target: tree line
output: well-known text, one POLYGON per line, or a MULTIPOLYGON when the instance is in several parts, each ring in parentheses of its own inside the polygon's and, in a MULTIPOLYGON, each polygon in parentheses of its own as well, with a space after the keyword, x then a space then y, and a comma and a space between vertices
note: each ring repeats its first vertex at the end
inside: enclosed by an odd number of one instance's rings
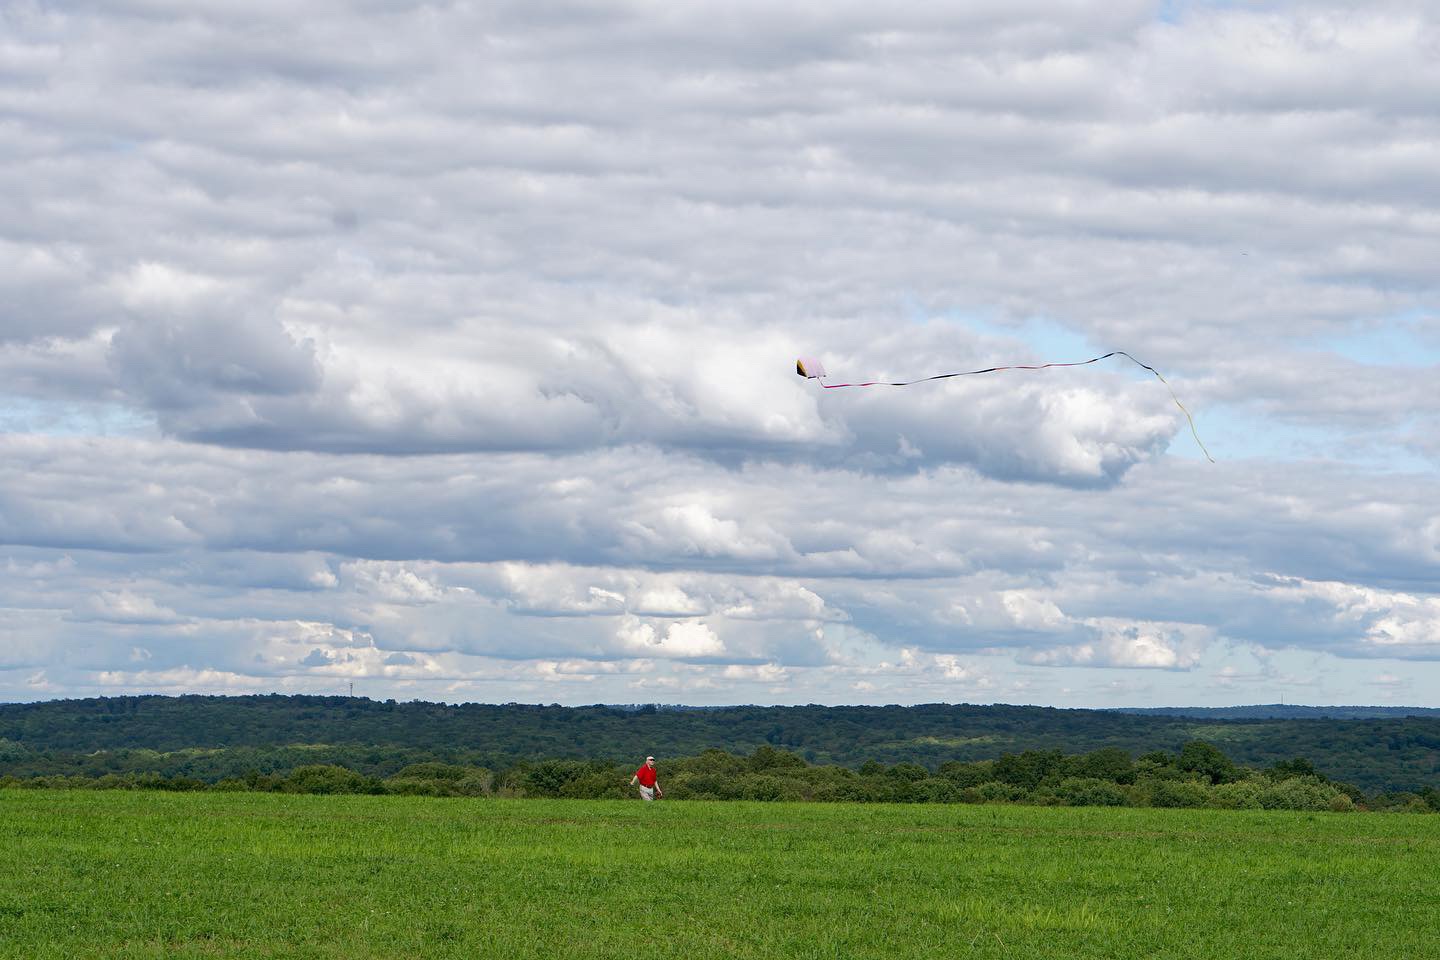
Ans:
POLYGON ((934 772, 947 763, 970 764, 1028 752, 1078 754, 1113 748, 1134 757, 1156 752, 1177 753, 1193 739, 1213 743, 1236 762, 1261 769, 1297 756, 1307 757, 1319 774, 1373 793, 1420 792, 1440 785, 1440 717, 1224 719, 1003 705, 833 706, 689 708, 652 705, 571 707, 516 704, 444 704, 343 697, 275 696, 96 697, 91 699, 0 705, 0 777, 150 775, 217 781, 246 774, 285 775, 302 765, 335 765, 384 781, 406 766, 428 762, 502 770, 524 761, 614 762, 647 755, 695 757, 713 749, 746 756, 763 746, 794 753, 811 766, 859 769, 866 763, 918 765, 934 772))
MULTIPOLYGON (((1114 747, 1072 756, 1056 751, 1029 751, 976 762, 947 761, 934 770, 911 761, 889 765, 870 760, 858 768, 811 764, 797 754, 766 745, 745 756, 716 750, 666 761, 660 771, 667 799, 876 803, 1005 803, 1069 806, 1104 806, 1353 811, 1440 812, 1440 789, 1369 794, 1321 775, 1308 760, 1297 758, 1262 769, 1239 766, 1212 744, 1191 740, 1178 753, 1152 752, 1136 758, 1114 747)), ((629 765, 571 759, 519 761, 501 769, 435 761, 410 762, 384 777, 332 763, 307 763, 282 772, 247 771, 213 780, 151 771, 101 774, 60 774, 0 777, 0 788, 201 790, 457 797, 616 799, 632 796, 629 765)))

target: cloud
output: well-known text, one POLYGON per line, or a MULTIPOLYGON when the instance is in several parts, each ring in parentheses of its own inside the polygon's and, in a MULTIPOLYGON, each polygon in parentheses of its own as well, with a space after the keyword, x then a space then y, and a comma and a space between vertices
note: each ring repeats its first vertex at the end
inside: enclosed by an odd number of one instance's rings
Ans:
POLYGON ((534 5, 313 4, 300 21, 276 3, 190 5, 140 1, 17 9, 5 21, 0 160, 0 570, 0 698, 131 690, 330 690, 354 680, 378 693, 453 698, 899 700, 989 696, 1089 703, 1188 696, 1206 682, 1257 695, 1286 682, 1359 700, 1373 689, 1346 664, 1364 657, 1380 676, 1431 676, 1440 526, 1430 495, 1440 449, 1424 428, 1438 416, 1435 245, 1440 226, 1437 19, 1425 5, 1061 3, 738 5, 601 3, 534 5), (1046 360, 1083 360, 1119 348, 1156 367, 1185 403, 1218 463, 1204 463, 1165 387, 1127 361, 830 392, 790 372, 795 355, 820 355, 837 379, 898 379, 1046 360))
POLYGON ((1187 670, 1198 665, 1210 631, 1198 625, 1141 623, 1101 619, 1090 624, 1095 630, 1095 636, 1087 642, 1025 653, 1021 659, 1039 665, 1059 665, 1187 670))
POLYGON ((1316 582, 1293 577, 1278 578, 1266 591, 1280 597, 1287 603, 1300 606, 1314 612, 1334 641, 1352 655, 1432 658, 1440 654, 1440 598, 1337 582, 1316 582))
POLYGON ((299 662, 301 666, 312 667, 324 667, 332 665, 335 661, 334 656, 319 648, 315 648, 299 662))
POLYGON ((152 624, 175 623, 183 620, 174 611, 161 606, 152 598, 126 590, 113 591, 103 591, 80 604, 72 614, 73 619, 80 621, 96 621, 131 624, 152 624))
POLYGON ((646 656, 689 658, 722 656, 725 651, 724 644, 708 624, 697 620, 674 621, 661 628, 650 622, 626 615, 620 622, 617 634, 622 643, 634 653, 646 656))

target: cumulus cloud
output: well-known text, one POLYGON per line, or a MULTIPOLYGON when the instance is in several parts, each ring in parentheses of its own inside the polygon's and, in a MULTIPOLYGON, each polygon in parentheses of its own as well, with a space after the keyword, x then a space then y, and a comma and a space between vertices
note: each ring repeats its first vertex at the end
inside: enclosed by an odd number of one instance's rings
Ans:
POLYGON ((81 603, 73 613, 74 620, 99 621, 117 623, 173 623, 182 619, 172 610, 160 606, 153 598, 125 590, 113 591, 103 591, 81 603))
POLYGON ((1101 619, 1090 623, 1096 633, 1093 638, 1080 643, 1029 652, 1022 656, 1026 662, 1042 665, 1067 665, 1101 667, 1149 668, 1184 670, 1196 666, 1211 631, 1200 625, 1141 623, 1101 619))
POLYGON ((1336 642, 1354 655, 1369 656, 1434 658, 1440 650, 1440 597, 1337 582, 1318 582, 1286 576, 1264 586, 1265 593, 1278 597, 1284 603, 1305 608, 1318 618, 1336 642))
POLYGON ((714 657, 724 654, 724 645, 711 627, 703 621, 693 620, 674 621, 660 627, 651 622, 627 615, 618 623, 617 634, 622 643, 633 652, 641 655, 684 658, 714 657))
POLYGON ((143 2, 8 7, 0 17, 0 261, 0 696, 19 698, 117 690, 329 690, 355 679, 380 693, 505 700, 1037 698, 1076 703, 1187 696, 1196 682, 1239 693, 1281 684, 1363 699, 1345 658, 1373 658, 1376 676, 1411 676, 1440 662, 1434 583, 1440 582, 1440 520, 1429 497, 1440 449, 1424 427, 1438 416, 1435 250, 1440 228, 1437 20, 1424 4, 1167 5, 1148 3, 792 4, 605 3, 555 6, 316 2, 300 20, 282 5, 143 2), (886 380, 1030 361, 1085 359, 1117 348, 1156 366, 1195 415, 1218 464, 1204 463, 1165 387, 1121 358, 1084 368, 1014 371, 907 387, 824 391, 789 372, 795 355, 818 354, 837 378, 886 380))

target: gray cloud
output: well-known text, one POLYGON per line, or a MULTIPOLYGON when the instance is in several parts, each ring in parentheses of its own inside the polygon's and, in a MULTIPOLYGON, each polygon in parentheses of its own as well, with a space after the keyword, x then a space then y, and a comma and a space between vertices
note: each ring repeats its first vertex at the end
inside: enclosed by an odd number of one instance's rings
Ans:
POLYGON ((1434 256, 1440 229, 1437 21, 1425 3, 1183 5, 1161 20, 1153 3, 811 4, 563 4, 312 4, 300 20, 279 4, 132 2, 7 8, 0 71, 0 429, 0 616, 12 641, 0 664, 0 697, 118 689, 318 689, 355 679, 435 697, 645 699, 1187 698, 1187 681, 1212 675, 1216 697, 1291 682, 1361 697, 1339 659, 1440 663, 1434 631, 1440 524, 1428 499, 1438 451, 1423 426, 1440 414, 1434 256), (909 377, 1016 362, 1081 358, 1123 348, 1164 372, 1221 463, 1204 465, 1164 387, 1122 363, 871 390, 823 391, 787 372, 796 354, 820 354, 838 379, 909 377))

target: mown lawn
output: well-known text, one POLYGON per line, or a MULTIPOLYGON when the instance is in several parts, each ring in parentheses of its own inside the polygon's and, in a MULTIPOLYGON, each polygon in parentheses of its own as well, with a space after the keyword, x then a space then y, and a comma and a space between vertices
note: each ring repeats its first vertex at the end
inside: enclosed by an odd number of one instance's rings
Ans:
POLYGON ((528 801, 16 790, 0 792, 0 958, 238 957, 335 958, 723 957, 1244 958, 1440 957, 1440 816, 998 807, 528 801))

